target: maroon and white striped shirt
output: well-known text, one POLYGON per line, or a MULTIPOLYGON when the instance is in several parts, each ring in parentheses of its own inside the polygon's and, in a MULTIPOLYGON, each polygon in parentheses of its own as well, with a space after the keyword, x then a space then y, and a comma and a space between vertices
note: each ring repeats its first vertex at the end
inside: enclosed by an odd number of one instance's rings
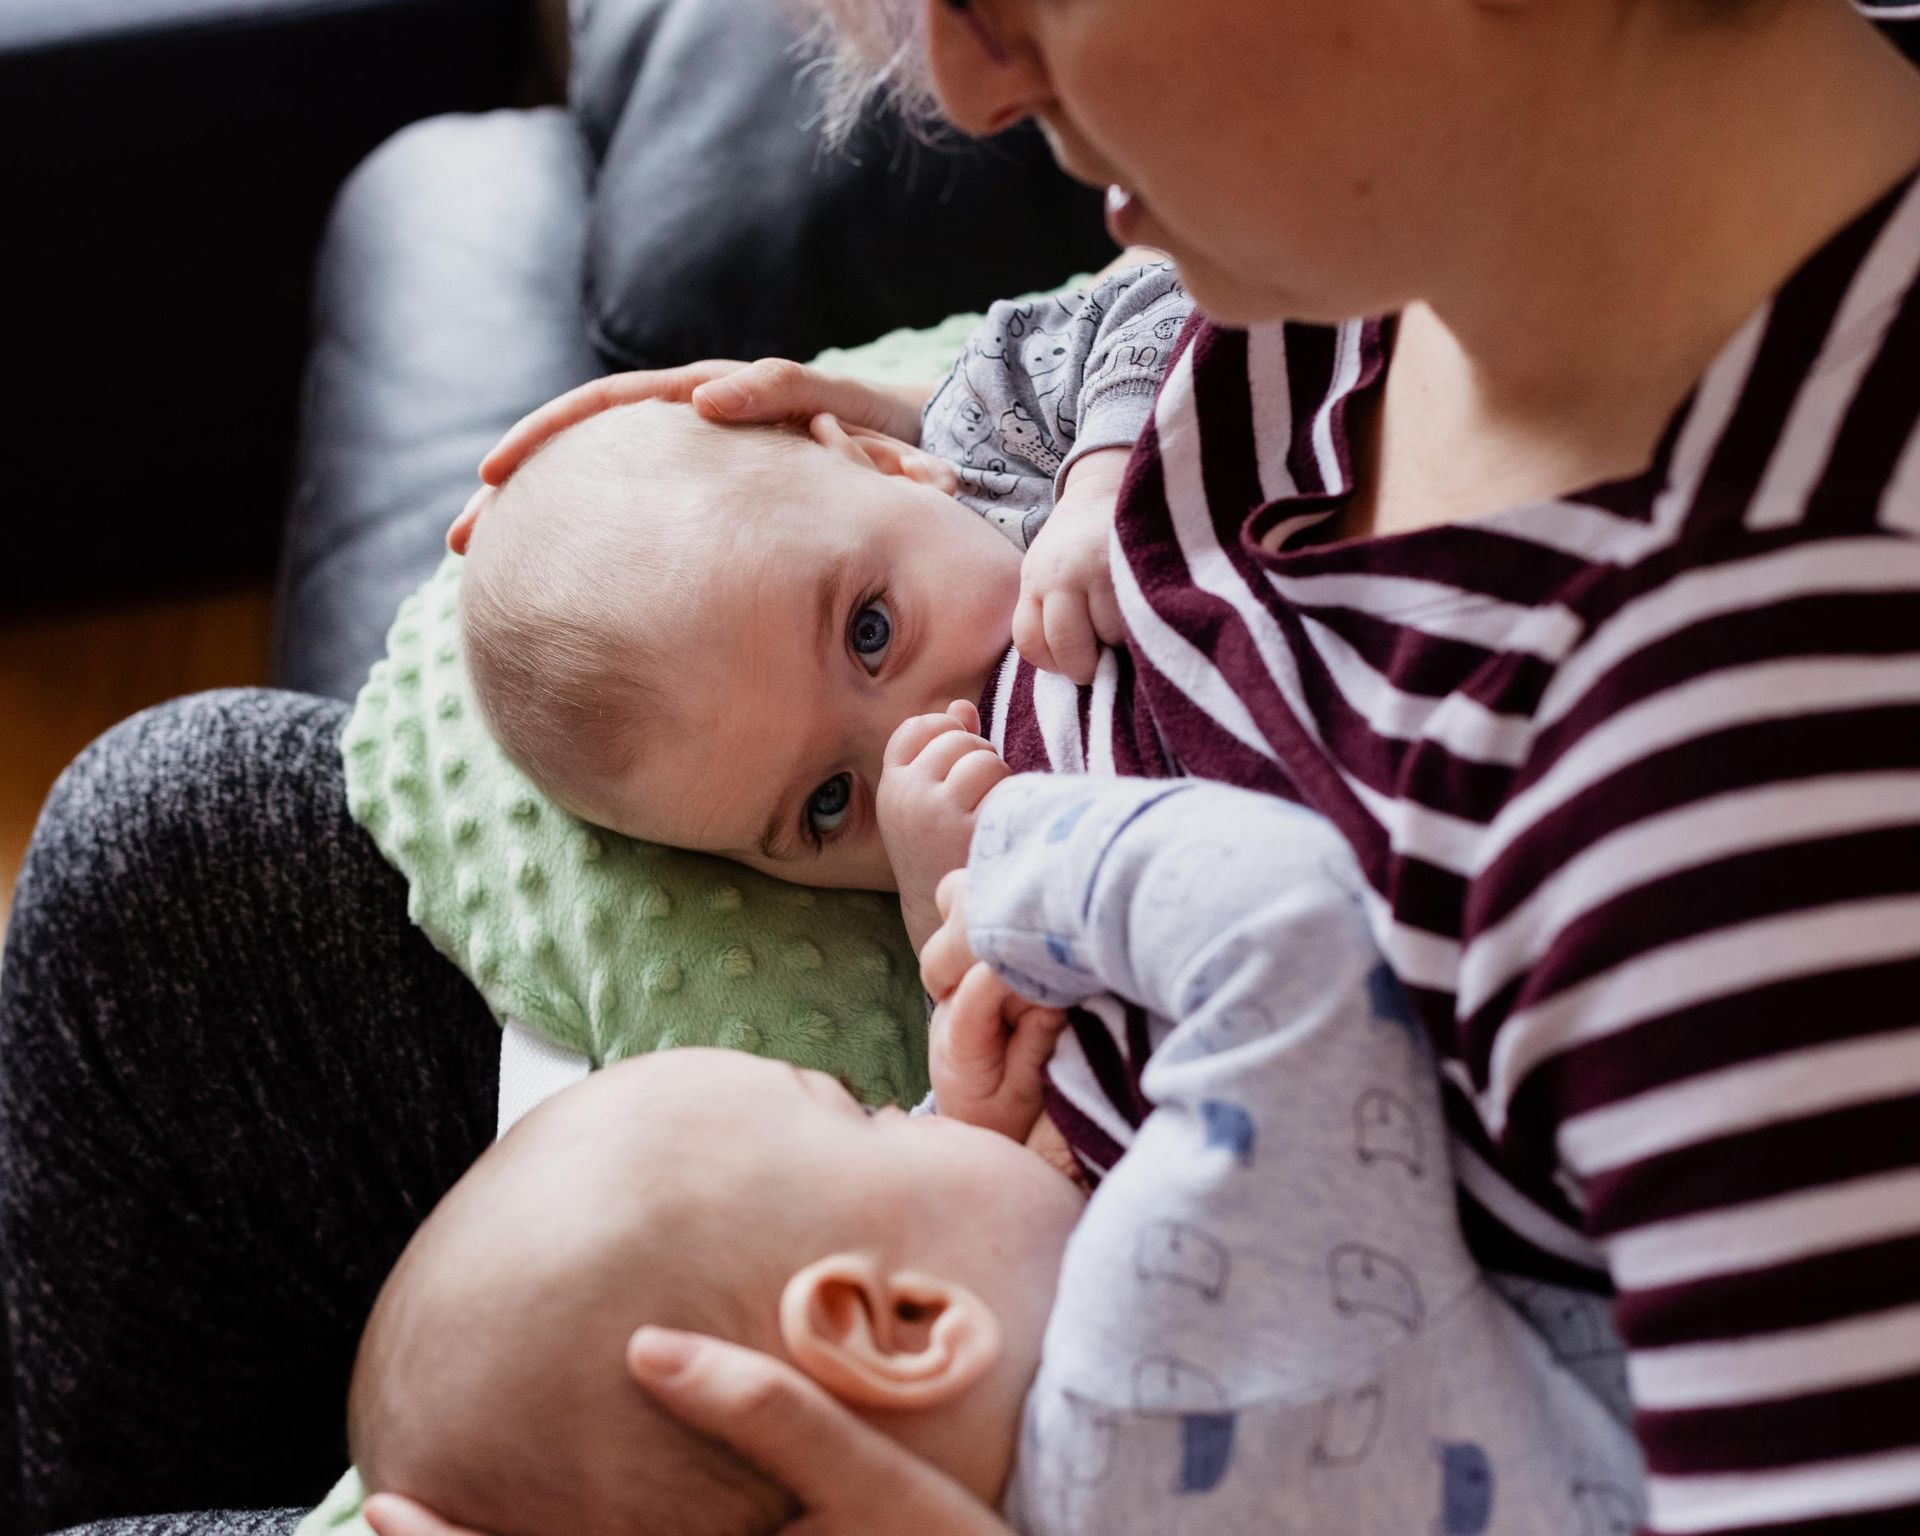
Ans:
MULTIPOLYGON (((1200 775, 1301 800, 1331 818, 1354 847, 1372 889, 1378 940, 1428 1025, 1443 1064, 1463 1222, 1487 1267, 1613 1293, 1648 1470, 1652 1531, 1780 1536, 1920 1534, 1920 185, 1908 177, 1816 252, 1725 346, 1670 424, 1642 475, 1466 523, 1331 545, 1312 534, 1351 486, 1345 409, 1382 380, 1391 325, 1191 327, 1135 458, 1117 525, 1115 574, 1131 642, 1085 690, 1010 659, 988 700, 989 731, 1015 769, 1200 775)), ((1106 1116, 1137 1123, 1138 1040, 1116 1022, 1106 1116)))

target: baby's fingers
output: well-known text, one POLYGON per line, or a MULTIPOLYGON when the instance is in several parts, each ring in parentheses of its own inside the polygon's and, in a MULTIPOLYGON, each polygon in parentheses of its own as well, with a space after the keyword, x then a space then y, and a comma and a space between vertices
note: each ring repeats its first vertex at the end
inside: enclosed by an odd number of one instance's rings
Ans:
POLYGON ((944 875, 937 884, 935 894, 936 909, 943 922, 949 920, 964 898, 967 876, 964 868, 957 868, 944 875))
POLYGON ((1048 649, 1056 665, 1052 668, 1077 684, 1084 685, 1092 681, 1097 660, 1098 646, 1085 595, 1075 588, 1064 587, 1048 592, 1043 603, 1043 627, 1048 649))
POLYGON ((937 736, 924 747, 914 761, 917 772, 935 781, 945 781, 962 761, 975 753, 998 758, 990 744, 980 737, 957 729, 937 736))
POLYGON ((962 731, 962 723, 949 713, 930 713, 907 718, 895 729, 883 754, 883 768, 902 767, 915 760, 928 745, 944 734, 962 731))
POLYGON ((1023 1007, 1016 1018, 1013 1036, 1007 1047, 1006 1074, 1009 1082, 1037 1087, 1043 1078, 1057 1043, 1066 1026, 1067 1016, 1063 1010, 1032 1004, 1023 1007))
POLYGON ((964 869, 948 872, 936 889, 936 905, 941 907, 943 922, 928 940, 920 954, 921 979, 924 990, 938 1002, 946 999, 976 961, 964 923, 957 914, 959 884, 949 885, 964 875, 964 869), (941 905, 941 898, 951 889, 956 893, 949 904, 941 905))
POLYGON ((961 759, 948 773, 945 781, 949 802, 957 809, 970 813, 976 810, 989 791, 1011 774, 1010 767, 990 748, 977 748, 961 759))
POLYGON ((1012 630, 1014 643, 1022 658, 1037 669, 1047 671, 1056 670, 1045 638, 1041 597, 1035 594, 1023 591, 1016 608, 1012 630))
POLYGON ((1095 633, 1103 644, 1110 646, 1120 646, 1126 638, 1125 626, 1115 592, 1111 569, 1103 567, 1089 584, 1087 591, 1088 608, 1095 633))
POLYGON ((1007 1052, 1007 1038, 1002 1006, 1011 993, 986 961, 978 961, 967 971, 946 1004, 946 1054, 949 1065, 982 1082, 982 1091, 991 1092, 999 1085, 1007 1052))

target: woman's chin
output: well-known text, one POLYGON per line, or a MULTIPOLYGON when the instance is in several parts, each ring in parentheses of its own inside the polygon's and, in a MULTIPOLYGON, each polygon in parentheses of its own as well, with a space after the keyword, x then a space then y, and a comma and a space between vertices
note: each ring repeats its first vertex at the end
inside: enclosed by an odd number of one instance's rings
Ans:
POLYGON ((1336 296, 1317 300, 1276 282, 1270 273, 1244 277, 1200 258, 1184 255, 1175 247, 1167 250, 1197 308, 1210 320, 1223 325, 1242 328, 1284 322, 1333 325, 1372 312, 1362 308, 1349 306, 1336 296))

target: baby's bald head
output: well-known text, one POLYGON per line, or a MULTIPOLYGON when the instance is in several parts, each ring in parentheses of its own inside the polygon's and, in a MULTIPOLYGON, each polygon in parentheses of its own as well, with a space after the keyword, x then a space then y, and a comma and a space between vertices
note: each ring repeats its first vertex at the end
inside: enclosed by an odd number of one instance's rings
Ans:
POLYGON ((648 735, 696 680, 679 674, 705 623, 701 598, 727 566, 749 513, 777 496, 794 455, 812 448, 805 437, 780 427, 717 427, 685 405, 645 402, 600 412, 548 440, 501 488, 473 529, 461 580, 461 615, 467 665, 488 724, 507 755, 558 803, 587 819, 618 827, 617 801, 610 790, 628 775, 648 735))
POLYGON ((785 1266, 764 1230, 747 1242, 727 1202, 706 1198, 707 1184, 673 1176, 671 1110, 632 1092, 616 1068, 538 1110, 478 1161, 421 1227, 380 1295, 362 1340, 349 1400, 349 1445, 368 1492, 405 1492, 454 1523, 503 1536, 633 1536, 760 1536, 777 1530, 793 1514, 789 1498, 726 1449, 666 1416, 626 1375, 625 1346, 635 1327, 648 1323, 703 1331, 765 1348, 775 1344, 773 1312, 785 1266))

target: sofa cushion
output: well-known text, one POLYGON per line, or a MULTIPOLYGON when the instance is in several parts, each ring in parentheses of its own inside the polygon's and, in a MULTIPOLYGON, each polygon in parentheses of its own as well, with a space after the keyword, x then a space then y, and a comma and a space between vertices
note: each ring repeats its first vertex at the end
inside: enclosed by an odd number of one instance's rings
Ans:
POLYGON ((593 0, 582 10, 575 69, 576 111, 590 145, 605 137, 588 237, 587 303, 596 342, 609 360, 630 367, 658 366, 709 356, 811 355, 1055 283, 1112 257, 1098 195, 1059 172, 1036 131, 1024 127, 987 142, 921 143, 890 112, 872 112, 843 151, 821 144, 819 86, 795 61, 796 34, 768 0, 593 0))
POLYGON ((279 685, 351 699, 381 650, 399 600, 433 572, 444 550, 445 530, 477 482, 476 465, 507 425, 541 402, 602 370, 587 337, 578 294, 587 207, 587 157, 565 111, 543 110, 433 119, 404 131, 371 156, 341 192, 316 271, 315 331, 305 388, 301 443, 283 553, 273 675, 279 685))

